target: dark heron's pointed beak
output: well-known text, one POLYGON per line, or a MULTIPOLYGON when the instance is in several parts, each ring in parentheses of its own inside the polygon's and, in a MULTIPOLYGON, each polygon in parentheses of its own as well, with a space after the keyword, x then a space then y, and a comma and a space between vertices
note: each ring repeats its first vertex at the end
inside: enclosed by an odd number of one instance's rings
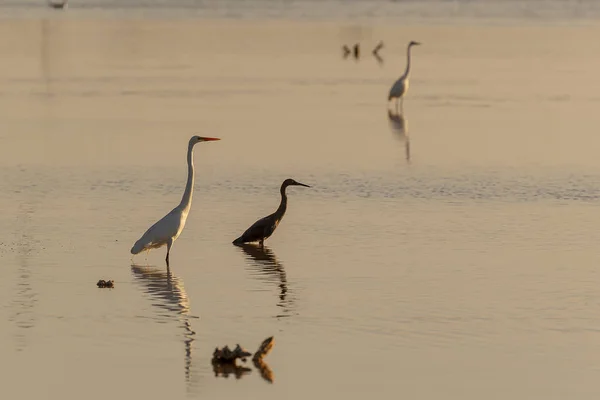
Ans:
POLYGON ((297 182, 294 184, 297 185, 301 186, 308 187, 310 188, 311 186, 301 183, 297 182))
POLYGON ((200 137, 201 141, 216 141, 221 140, 220 138, 206 137, 200 137))

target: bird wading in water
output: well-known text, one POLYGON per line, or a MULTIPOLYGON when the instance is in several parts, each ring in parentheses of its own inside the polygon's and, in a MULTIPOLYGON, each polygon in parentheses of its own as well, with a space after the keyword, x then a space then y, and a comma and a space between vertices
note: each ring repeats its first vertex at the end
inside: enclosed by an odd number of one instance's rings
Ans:
POLYGON ((137 254, 145 250, 148 251, 152 249, 158 248, 167 245, 166 264, 169 268, 169 256, 171 248, 174 242, 180 235, 184 227, 191 207, 194 182, 193 146, 200 142, 221 140, 217 138, 194 136, 189 141, 187 153, 188 175, 185 190, 181 201, 179 205, 148 229, 130 250, 133 255, 137 254))
POLYGON ((404 73, 394 84, 390 90, 388 98, 388 102, 393 99, 396 99, 396 112, 398 112, 398 102, 399 100, 402 113, 403 111, 403 95, 407 92, 409 85, 409 76, 411 64, 411 48, 416 45, 420 45, 421 43, 415 41, 411 41, 407 47, 407 61, 406 68, 404 73))
POLYGON ((240 236, 231 243, 236 245, 240 245, 244 243, 257 242, 262 246, 264 245, 264 241, 272 235, 285 214, 287 206, 287 201, 286 188, 289 186, 298 186, 311 187, 291 179, 286 179, 282 184, 280 189, 281 197, 281 201, 279 206, 275 213, 269 215, 257 221, 240 236))

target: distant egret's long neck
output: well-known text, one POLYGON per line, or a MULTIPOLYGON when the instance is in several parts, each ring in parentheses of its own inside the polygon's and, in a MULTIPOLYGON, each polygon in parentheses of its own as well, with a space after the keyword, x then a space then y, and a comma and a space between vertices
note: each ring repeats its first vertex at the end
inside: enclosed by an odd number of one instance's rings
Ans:
POLYGON ((408 77, 410 71, 411 61, 411 48, 410 44, 407 48, 407 62, 405 71, 403 75, 404 78, 408 77))
POLYGON ((189 210, 192 200, 193 189, 194 183, 194 175, 193 152, 193 145, 190 145, 188 149, 187 155, 188 173, 187 181, 185 189, 180 205, 183 208, 189 210))
POLYGON ((276 212, 275 213, 277 219, 281 219, 285 213, 286 212, 287 204, 287 199, 286 190, 287 186, 282 185, 280 189, 281 197, 281 202, 276 212))

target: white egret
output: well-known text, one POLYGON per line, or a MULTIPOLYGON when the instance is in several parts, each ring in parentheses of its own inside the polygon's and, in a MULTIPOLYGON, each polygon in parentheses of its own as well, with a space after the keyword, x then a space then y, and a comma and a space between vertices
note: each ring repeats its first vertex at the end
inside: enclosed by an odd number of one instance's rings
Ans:
POLYGON ((148 251, 151 249, 159 248, 165 245, 167 246, 166 263, 169 268, 169 258, 170 250, 174 242, 180 235, 184 227, 191 207, 194 182, 193 148, 196 143, 207 141, 215 141, 221 139, 207 137, 193 136, 189 141, 187 153, 188 175, 185 190, 180 204, 165 216, 149 228, 135 244, 131 249, 131 253, 135 255, 144 250, 148 251))
POLYGON ((396 100, 396 111, 398 111, 398 101, 400 100, 402 111, 403 105, 403 95, 407 92, 409 85, 409 77, 411 62, 411 48, 416 45, 420 45, 421 43, 415 41, 411 41, 407 47, 407 61, 406 68, 404 73, 394 84, 390 90, 388 98, 388 102, 395 98, 396 100))

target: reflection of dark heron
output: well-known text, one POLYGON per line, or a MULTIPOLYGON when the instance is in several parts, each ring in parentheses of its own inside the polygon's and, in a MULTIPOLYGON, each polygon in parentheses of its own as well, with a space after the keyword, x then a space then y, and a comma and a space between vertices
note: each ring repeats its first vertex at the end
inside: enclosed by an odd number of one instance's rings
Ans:
POLYGON ((392 111, 388 109, 388 121, 391 128, 398 138, 405 143, 406 160, 410 163, 410 139, 408 133, 408 123, 406 117, 402 114, 396 114, 392 111))
POLYGON ((132 273, 137 280, 144 286, 146 293, 160 302, 153 302, 153 305, 166 312, 160 315, 181 322, 180 326, 183 330, 183 339, 185 347, 185 373, 186 381, 190 387, 195 383, 192 378, 192 352, 195 332, 191 329, 190 318, 198 318, 189 315, 189 300, 181 279, 171 274, 170 269, 165 270, 152 267, 146 267, 135 265, 131 266, 132 273))
POLYGON ((259 278, 272 283, 276 283, 279 288, 279 301, 276 306, 283 308, 283 313, 276 317, 285 317, 290 316, 290 307, 294 303, 288 297, 288 284, 285 269, 281 262, 279 262, 271 249, 267 247, 263 247, 251 244, 244 244, 239 246, 245 254, 247 259, 252 262, 247 264, 259 278))

